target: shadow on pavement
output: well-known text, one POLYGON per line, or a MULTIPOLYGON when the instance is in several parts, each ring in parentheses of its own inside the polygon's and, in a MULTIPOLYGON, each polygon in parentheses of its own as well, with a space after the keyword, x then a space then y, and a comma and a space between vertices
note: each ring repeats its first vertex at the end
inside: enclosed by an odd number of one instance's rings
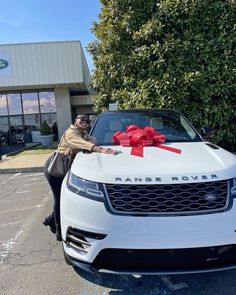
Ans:
POLYGON ((159 285, 159 280, 158 276, 143 276, 139 278, 136 278, 131 275, 127 275, 105 274, 101 273, 91 274, 80 269, 75 267, 73 267, 76 273, 86 280, 97 285, 112 289, 108 294, 112 295, 117 294, 127 295, 134 294, 159 294, 157 293, 152 293, 158 289, 157 285, 159 285))
POLYGON ((136 278, 131 275, 125 275, 105 274, 99 273, 95 274, 91 274, 74 267, 76 273, 86 280, 94 284, 111 289, 103 294, 116 295, 173 295, 171 294, 180 295, 197 295, 202 294, 206 295, 219 294, 230 295, 235 294, 236 286, 235 280, 236 270, 231 270, 215 272, 173 275, 149 275, 136 278))

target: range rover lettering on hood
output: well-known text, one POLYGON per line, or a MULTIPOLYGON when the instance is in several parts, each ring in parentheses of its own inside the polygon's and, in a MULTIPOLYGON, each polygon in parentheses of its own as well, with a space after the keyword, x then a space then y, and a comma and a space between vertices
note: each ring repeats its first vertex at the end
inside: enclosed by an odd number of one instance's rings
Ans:
MULTIPOLYGON (((201 175, 183 176, 172 176, 170 177, 170 181, 174 182, 177 181, 184 181, 195 180, 193 181, 203 180, 216 179, 219 177, 215 174, 211 174, 209 175, 201 175)), ((152 182, 161 182, 163 178, 159 177, 116 177, 115 180, 117 182, 125 182, 129 183, 130 182, 152 182)))

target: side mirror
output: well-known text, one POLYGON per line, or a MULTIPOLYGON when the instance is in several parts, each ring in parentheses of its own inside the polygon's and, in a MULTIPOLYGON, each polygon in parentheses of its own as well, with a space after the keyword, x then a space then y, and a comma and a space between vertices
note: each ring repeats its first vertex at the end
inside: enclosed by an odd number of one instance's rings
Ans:
POLYGON ((214 134, 214 130, 208 127, 202 127, 200 131, 201 136, 202 136, 205 140, 213 138, 214 134))

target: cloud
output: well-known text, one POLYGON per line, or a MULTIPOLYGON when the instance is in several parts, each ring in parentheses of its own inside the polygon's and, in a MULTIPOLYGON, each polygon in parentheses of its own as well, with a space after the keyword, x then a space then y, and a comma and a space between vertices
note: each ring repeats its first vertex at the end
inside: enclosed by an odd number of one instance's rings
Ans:
POLYGON ((33 113, 37 113, 39 112, 38 101, 36 100, 25 100, 23 101, 23 105, 24 113, 27 114, 33 113))
POLYGON ((53 100, 49 98, 48 99, 46 98, 42 98, 41 100, 40 98, 40 103, 41 107, 55 107, 55 103, 53 98, 53 100))
MULTIPOLYGON (((56 112, 55 101, 54 96, 46 98, 40 98, 40 103, 41 111, 46 112, 56 112)), ((24 101, 23 99, 23 104, 24 114, 28 114, 39 113, 39 111, 38 100, 34 100, 26 99, 24 101)), ((21 106, 20 101, 14 101, 9 95, 8 99, 8 103, 11 114, 21 114, 21 106)), ((3 114, 7 114, 6 111, 6 98, 4 95, 0 95, 0 113, 3 114)))
POLYGON ((0 95, 0 109, 1 109, 4 108, 2 109, 6 108, 6 96, 4 95, 0 95))

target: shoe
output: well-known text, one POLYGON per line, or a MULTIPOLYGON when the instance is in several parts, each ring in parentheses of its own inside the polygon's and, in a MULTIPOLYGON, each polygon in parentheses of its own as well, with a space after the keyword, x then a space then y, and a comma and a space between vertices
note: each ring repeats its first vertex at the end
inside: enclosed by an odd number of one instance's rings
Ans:
POLYGON ((59 226, 56 226, 56 240, 58 241, 62 241, 61 230, 59 226))
POLYGON ((50 231, 54 234, 56 233, 56 227, 54 219, 54 217, 50 216, 46 217, 43 222, 43 223, 45 226, 49 226, 50 227, 50 231))

